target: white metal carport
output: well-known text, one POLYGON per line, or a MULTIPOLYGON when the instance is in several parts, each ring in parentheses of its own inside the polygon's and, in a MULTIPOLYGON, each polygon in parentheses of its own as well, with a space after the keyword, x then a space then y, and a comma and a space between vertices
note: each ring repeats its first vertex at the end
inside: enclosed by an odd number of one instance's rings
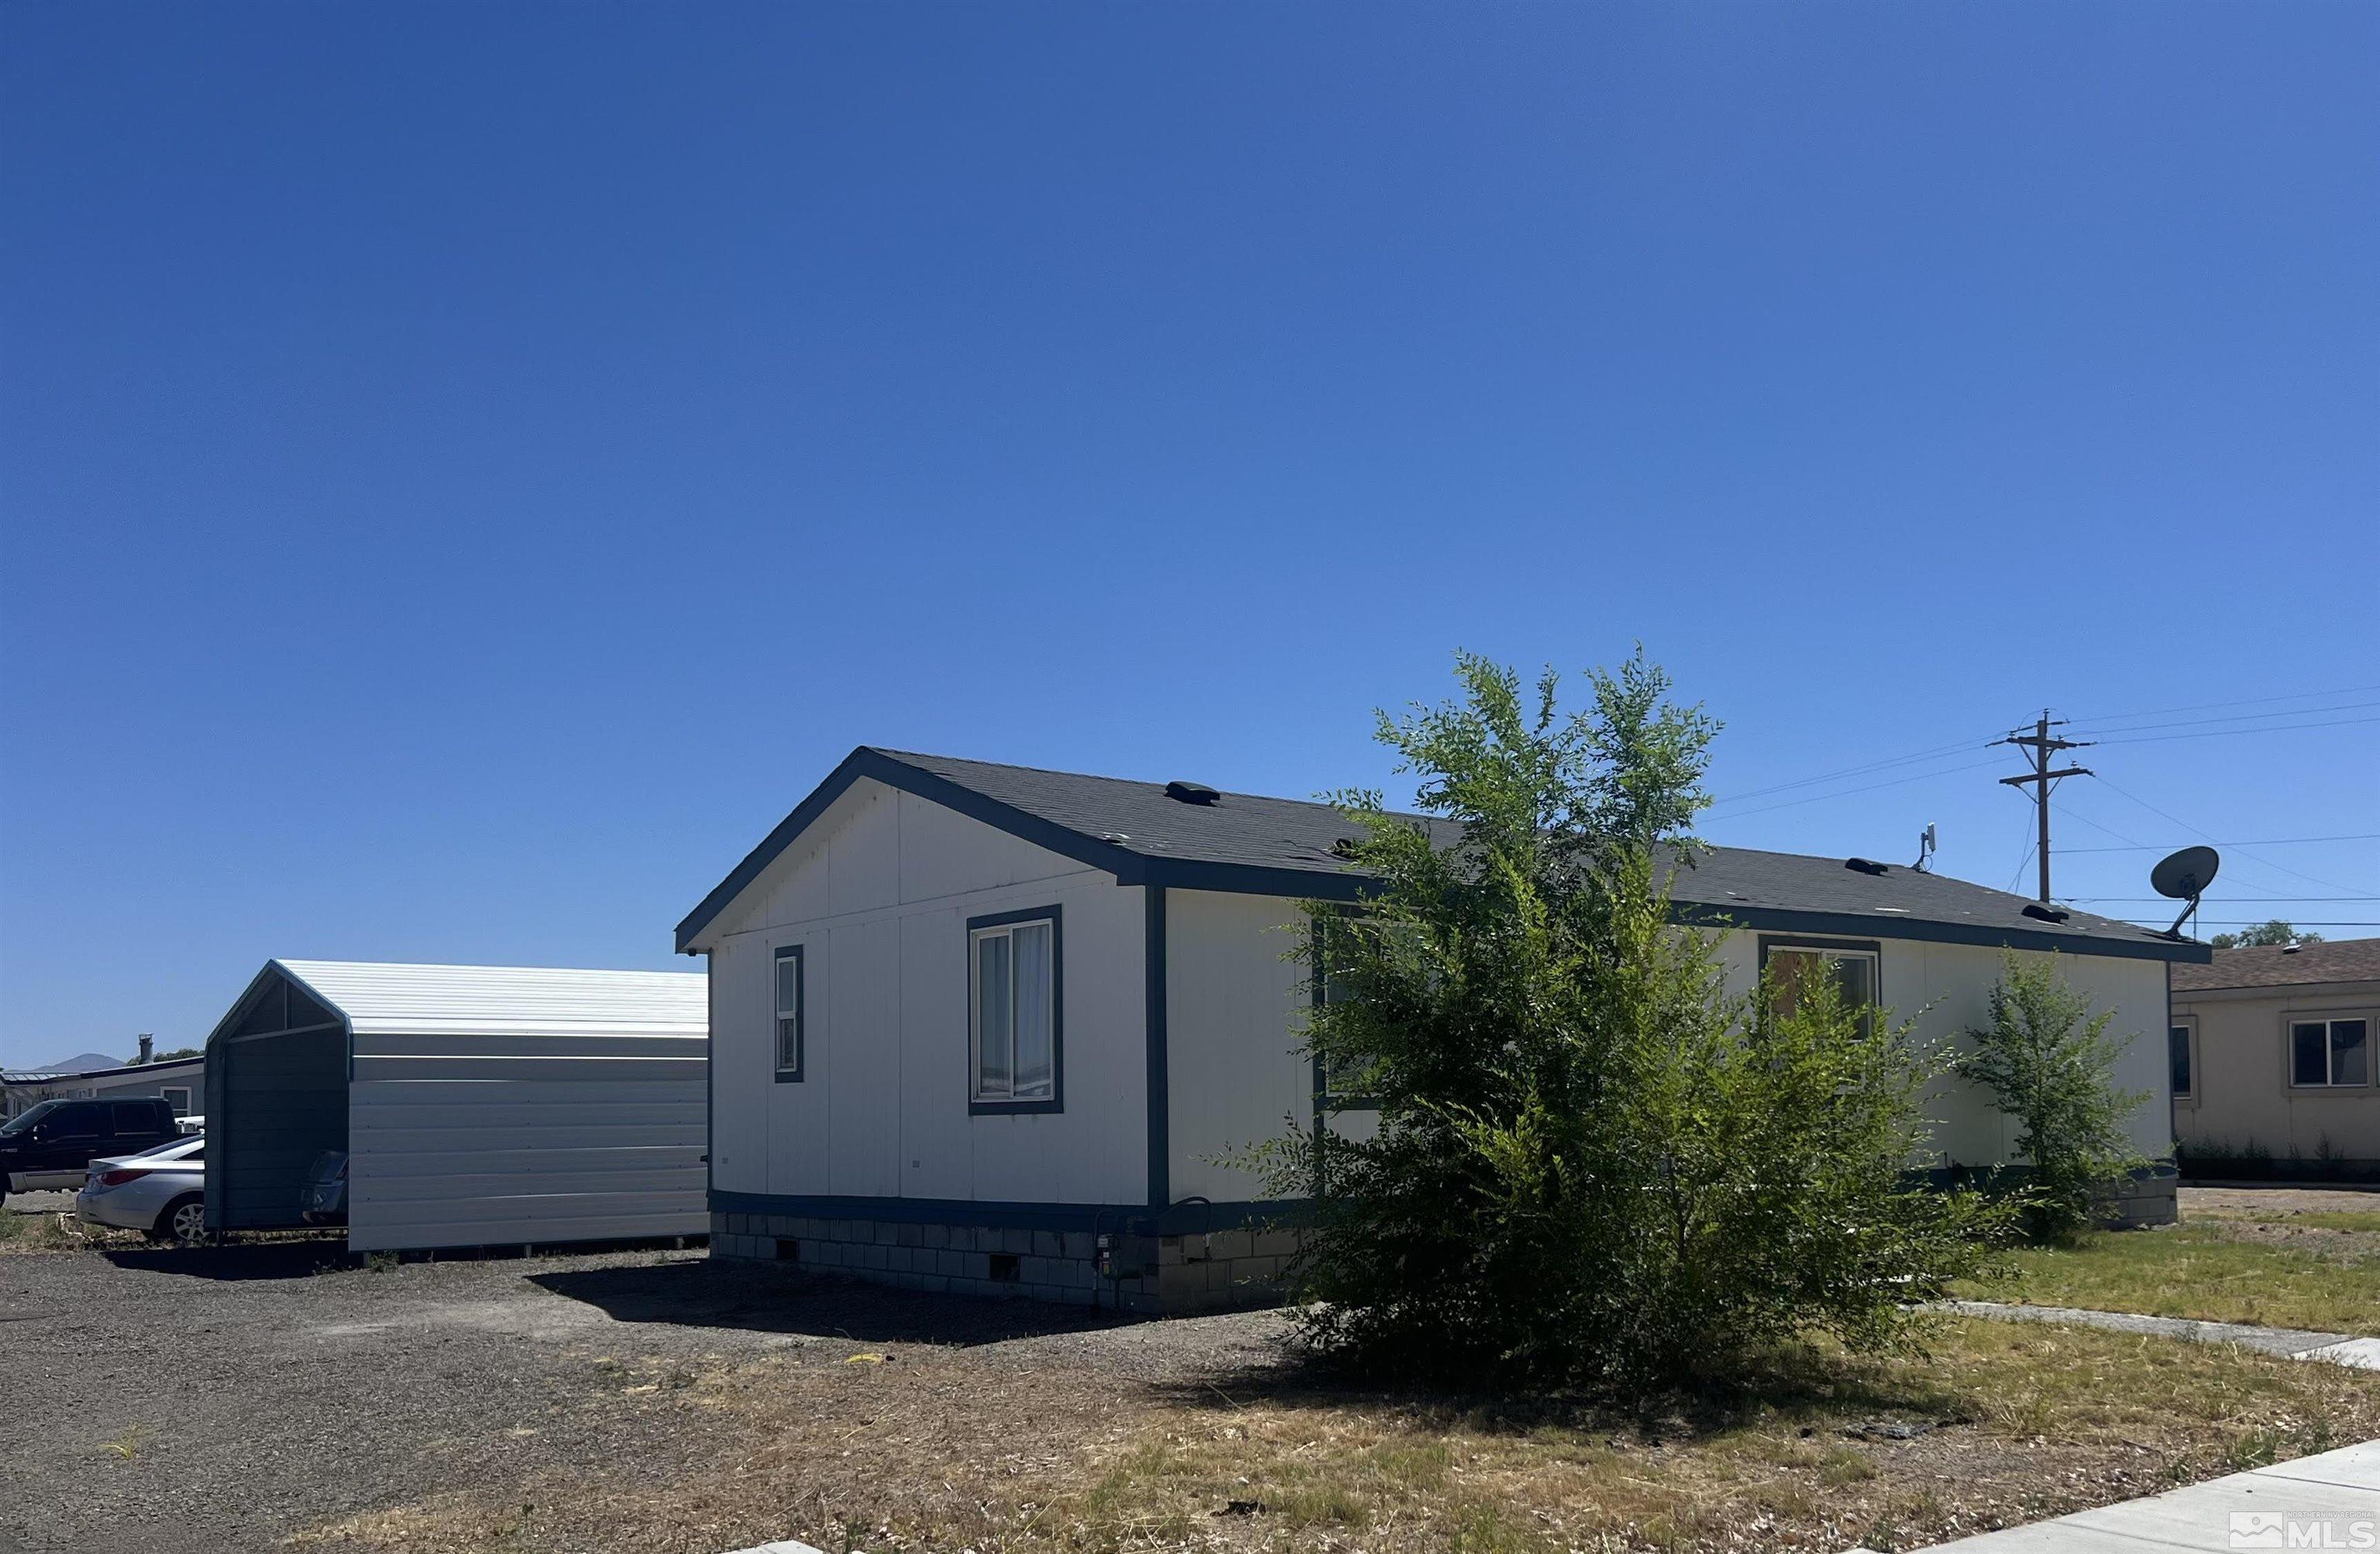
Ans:
POLYGON ((276 960, 268 964, 207 1040, 207 1211, 211 1229, 263 1229, 296 1225, 309 1170, 323 1149, 349 1153, 349 1245, 357 1251, 558 1243, 706 1232, 708 979, 697 974, 276 960))

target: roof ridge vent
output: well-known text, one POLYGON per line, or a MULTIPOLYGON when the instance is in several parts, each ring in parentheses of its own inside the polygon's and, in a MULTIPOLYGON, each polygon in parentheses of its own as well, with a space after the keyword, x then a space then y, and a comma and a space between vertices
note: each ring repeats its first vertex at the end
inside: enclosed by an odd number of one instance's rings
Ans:
POLYGON ((1190 782, 1177 780, 1169 782, 1165 786, 1164 793, 1169 798, 1187 804, 1210 807, 1216 805, 1221 796, 1219 791, 1206 785, 1190 782))
POLYGON ((1889 866, 1876 861, 1859 857, 1846 858, 1844 868, 1875 876, 1881 876, 1889 872, 1889 866))
POLYGON ((2071 915, 2069 910, 2036 902, 2028 902, 2022 909, 2022 915, 2038 919, 2055 923, 2062 923, 2068 920, 2071 915))

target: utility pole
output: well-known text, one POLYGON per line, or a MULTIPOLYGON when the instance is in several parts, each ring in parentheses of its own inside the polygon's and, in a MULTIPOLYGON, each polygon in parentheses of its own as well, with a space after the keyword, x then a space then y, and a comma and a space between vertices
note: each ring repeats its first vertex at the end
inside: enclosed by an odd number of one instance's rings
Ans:
POLYGON ((2075 765, 2053 771, 2048 765, 2054 752, 2092 745, 2052 736, 2051 728, 2063 725, 2068 720, 2051 720, 2046 708, 2029 735, 2020 729, 1998 743, 2027 747, 2033 751, 2033 771, 1998 780, 2010 786, 2034 785, 2034 800, 2037 809, 2038 900, 2046 905, 2051 898, 2049 795, 2053 782, 2066 777, 2091 774, 2087 769, 2075 765))

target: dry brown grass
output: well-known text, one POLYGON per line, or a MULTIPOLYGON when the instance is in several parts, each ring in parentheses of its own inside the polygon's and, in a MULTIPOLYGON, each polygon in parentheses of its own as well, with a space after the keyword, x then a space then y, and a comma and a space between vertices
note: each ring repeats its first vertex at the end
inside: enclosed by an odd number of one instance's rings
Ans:
POLYGON ((144 1245, 147 1239, 139 1232, 85 1223, 69 1211, 48 1211, 33 1214, 0 1210, 0 1254, 66 1253, 144 1245))
POLYGON ((319 1528, 292 1541, 305 1549, 694 1551, 702 1554, 791 1536, 833 1550, 1068 1551, 1340 1549, 1529 1554, 1571 1550, 1839 1549, 1854 1542, 1900 1548, 2155 1491, 2183 1482, 2380 1434, 2380 1377, 2155 1339, 1988 1322, 1949 1322, 1930 1358, 1863 1361, 1813 1352, 1782 1364, 1741 1396, 1685 1401, 1647 1416, 1551 1401, 1467 1400, 1331 1388, 1287 1370, 1154 1387, 1070 1363, 1019 1368, 1006 1348, 901 1351, 880 1365, 817 1350, 693 1370, 620 1359, 586 1409, 666 1411, 674 1460, 600 1461, 528 1482, 446 1496, 319 1528), (1934 1427, 1905 1442, 1847 1433, 1875 1421, 1934 1427))

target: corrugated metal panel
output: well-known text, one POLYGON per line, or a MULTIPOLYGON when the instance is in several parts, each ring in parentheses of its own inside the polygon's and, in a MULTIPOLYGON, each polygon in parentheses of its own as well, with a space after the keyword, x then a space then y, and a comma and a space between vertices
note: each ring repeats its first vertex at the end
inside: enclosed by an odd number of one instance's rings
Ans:
MULTIPOLYGON (((360 1059, 350 1092, 350 1244, 356 1251, 602 1239, 706 1232, 704 1065, 699 1062, 579 1056, 538 1059, 360 1059), (540 1077, 516 1078, 488 1072, 534 1066, 540 1077)), ((698 1051, 699 1038, 681 1038, 698 1051)))
POLYGON ((209 1124, 249 1142, 218 1184, 211 1159, 210 1196, 222 1196, 225 1224, 290 1223, 313 1149, 345 1147, 350 1155, 348 1244, 356 1250, 472 1246, 706 1232, 708 984, 700 974, 275 960, 226 1019, 227 1027, 264 987, 263 1025, 334 1017, 346 1023, 298 1036, 217 1034, 225 1115, 209 1124), (298 989, 275 1004, 281 986, 298 989))
POLYGON ((702 974, 359 963, 285 960, 274 963, 346 1016, 355 1034, 501 1033, 565 1035, 636 1034, 706 1036, 708 1027, 706 980, 702 974))

